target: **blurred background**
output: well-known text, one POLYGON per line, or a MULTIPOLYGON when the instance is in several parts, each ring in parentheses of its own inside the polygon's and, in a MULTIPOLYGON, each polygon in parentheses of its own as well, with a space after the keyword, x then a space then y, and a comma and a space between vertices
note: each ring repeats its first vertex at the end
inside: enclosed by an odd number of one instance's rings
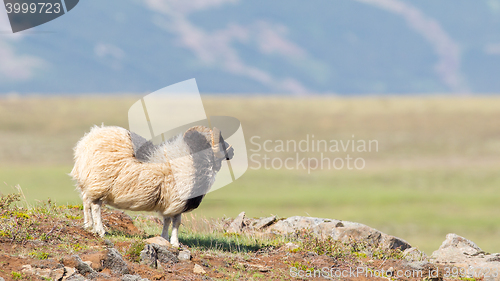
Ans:
MULTIPOLYGON (((30 202, 51 198, 60 204, 81 202, 69 176, 72 165, 72 147, 94 123, 128 127, 127 109, 143 95, 187 79, 196 78, 208 115, 226 115, 238 118, 242 122, 250 157, 256 147, 249 140, 258 135, 260 144, 266 140, 302 140, 308 136, 326 140, 378 140, 378 152, 350 154, 365 159, 366 167, 360 170, 315 169, 310 173, 303 169, 266 169, 252 161, 248 172, 236 182, 208 195, 195 215, 208 217, 235 216, 243 210, 251 217, 304 215, 356 221, 400 237, 430 254, 438 248, 447 233, 454 232, 474 241, 487 252, 500 252, 500 194, 499 190, 500 146, 500 28, 500 0, 433 0, 409 1, 405 0, 291 1, 195 0, 191 1, 143 0, 110 1, 84 0, 65 16, 23 32, 12 34, 4 7, 0 7, 0 193, 11 193, 18 184, 30 202)), ((284 159, 296 153, 260 150, 260 156, 284 159)), ((345 157, 346 153, 328 152, 325 158, 345 157)), ((304 152, 299 157, 320 157, 317 152, 304 152)))

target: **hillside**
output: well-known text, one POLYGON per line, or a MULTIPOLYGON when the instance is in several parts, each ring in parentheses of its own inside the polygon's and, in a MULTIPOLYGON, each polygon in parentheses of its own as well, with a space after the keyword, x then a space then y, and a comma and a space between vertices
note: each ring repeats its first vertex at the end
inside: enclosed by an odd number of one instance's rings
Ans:
POLYGON ((120 211, 104 209, 103 220, 108 233, 103 239, 82 228, 82 205, 56 205, 49 201, 27 206, 26 201, 19 203, 22 193, 2 196, 0 201, 0 280, 134 280, 138 281, 157 280, 289 280, 306 279, 379 280, 383 278, 392 280, 496 280, 481 276, 489 276, 485 268, 498 273, 498 254, 491 255, 484 252, 468 240, 457 236, 449 237, 432 257, 428 257, 402 239, 385 234, 360 224, 323 219, 294 217, 286 219, 273 217, 257 219, 245 218, 243 212, 237 219, 201 219, 186 215, 180 234, 181 249, 172 248, 169 243, 157 236, 162 226, 159 219, 153 216, 139 215, 132 218, 120 211), (337 237, 333 234, 322 236, 316 227, 320 225, 326 235, 326 225, 344 234, 337 237), (465 250, 478 251, 476 259, 465 256, 460 252, 465 250), (468 265, 479 266, 481 272, 457 271, 467 269, 468 265), (446 263, 463 256, 465 263, 446 263), (314 225, 309 222, 323 220, 322 224, 314 225))
POLYGON ((69 13, 58 19, 15 36, 11 34, 4 7, 0 6, 0 41, 2 64, 0 68, 0 93, 82 93, 151 92, 177 82, 196 77, 202 93, 281 93, 290 94, 323 93, 353 94, 400 93, 493 93, 500 91, 500 80, 496 78, 500 68, 500 33, 497 27, 500 22, 500 3, 496 0, 467 1, 447 0, 435 1, 383 0, 315 1, 311 2, 278 0, 274 1, 203 0, 192 2, 147 0, 148 1, 82 1, 69 13))

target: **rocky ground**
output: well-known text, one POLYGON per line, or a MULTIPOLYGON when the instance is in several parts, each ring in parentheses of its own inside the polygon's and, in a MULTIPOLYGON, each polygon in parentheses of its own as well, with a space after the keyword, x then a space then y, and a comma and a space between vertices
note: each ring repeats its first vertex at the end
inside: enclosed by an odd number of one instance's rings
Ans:
POLYGON ((206 220, 188 220, 181 228, 180 240, 182 245, 179 249, 171 247, 168 241, 154 235, 161 227, 161 223, 157 218, 149 216, 139 216, 134 219, 120 211, 104 209, 103 217, 108 233, 103 239, 82 228, 81 206, 57 206, 49 202, 35 206, 16 207, 13 203, 20 198, 13 195, 0 198, 0 280, 321 280, 325 279, 336 280, 499 280, 500 254, 490 254, 483 251, 472 242, 455 234, 449 234, 441 247, 429 257, 403 240, 361 224, 330 219, 303 217, 278 218, 274 216, 263 218, 246 218, 244 212, 234 219, 206 220))

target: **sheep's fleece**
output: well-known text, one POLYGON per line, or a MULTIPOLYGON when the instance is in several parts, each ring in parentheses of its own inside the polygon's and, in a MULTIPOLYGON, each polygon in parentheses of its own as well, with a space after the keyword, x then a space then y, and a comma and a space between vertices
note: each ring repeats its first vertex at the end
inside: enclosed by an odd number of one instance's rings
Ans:
POLYGON ((173 244, 178 244, 176 224, 180 224, 180 214, 198 207, 203 197, 214 183, 216 173, 220 170, 221 161, 232 158, 233 150, 223 139, 217 127, 212 130, 202 126, 192 127, 182 134, 156 146, 138 135, 123 128, 117 127, 94 126, 75 146, 75 165, 70 174, 76 182, 81 194, 84 206, 85 227, 92 227, 99 235, 104 235, 100 214, 100 208, 102 203, 121 209, 140 211, 156 211, 164 217, 164 231, 161 235, 168 239, 168 225, 172 217, 174 221, 172 233, 173 244))

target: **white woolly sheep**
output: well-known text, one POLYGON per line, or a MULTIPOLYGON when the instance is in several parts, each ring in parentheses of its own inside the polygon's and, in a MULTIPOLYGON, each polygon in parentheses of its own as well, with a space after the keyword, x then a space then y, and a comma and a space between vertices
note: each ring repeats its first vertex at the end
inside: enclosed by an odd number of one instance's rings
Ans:
POLYGON ((75 146, 75 164, 70 174, 76 182, 77 188, 80 190, 84 209, 84 227, 91 228, 102 237, 105 233, 101 218, 101 207, 102 203, 121 209, 137 211, 155 211, 163 216, 164 223, 162 237, 168 240, 168 230, 172 219, 171 245, 178 247, 178 228, 181 222, 181 214, 197 208, 212 185, 224 159, 230 160, 233 156, 233 149, 224 141, 220 132, 216 127, 212 130, 201 126, 192 127, 182 134, 158 145, 154 145, 140 136, 123 128, 115 127, 94 126, 75 146))

